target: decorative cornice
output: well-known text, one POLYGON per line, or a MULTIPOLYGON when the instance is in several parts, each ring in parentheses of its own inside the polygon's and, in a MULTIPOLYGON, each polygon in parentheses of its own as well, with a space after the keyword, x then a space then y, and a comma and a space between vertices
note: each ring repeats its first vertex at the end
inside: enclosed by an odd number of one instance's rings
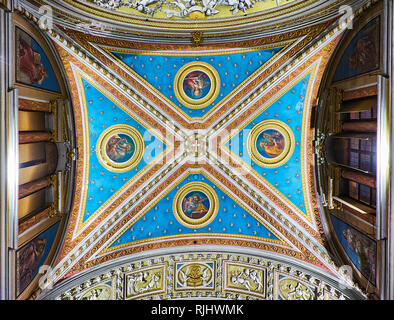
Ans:
MULTIPOLYGON (((271 36, 296 30, 307 25, 313 25, 335 19, 341 15, 339 8, 343 5, 350 5, 354 11, 363 6, 369 0, 308 0, 298 1, 281 7, 277 10, 270 10, 266 12, 249 14, 243 16, 220 19, 209 19, 185 21, 181 20, 157 19, 150 17, 132 16, 119 12, 103 9, 93 4, 77 1, 52 1, 36 0, 41 5, 50 5, 54 13, 54 23, 75 30, 80 30, 100 36, 121 39, 127 39, 131 41, 138 41, 157 42, 160 38, 162 42, 171 42, 181 44, 190 43, 190 33, 194 31, 203 31, 207 42, 227 41, 231 42, 270 35, 271 36), (134 25, 131 30, 130 25, 134 25)), ((39 16, 38 7, 28 0, 20 0, 19 5, 39 16)))

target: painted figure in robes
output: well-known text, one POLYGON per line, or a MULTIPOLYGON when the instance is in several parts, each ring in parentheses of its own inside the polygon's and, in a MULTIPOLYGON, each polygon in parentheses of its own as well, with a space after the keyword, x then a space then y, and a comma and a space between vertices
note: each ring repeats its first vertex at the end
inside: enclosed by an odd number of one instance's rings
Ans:
POLYGON ((18 256, 19 272, 19 286, 22 290, 32 281, 38 267, 38 265, 44 253, 47 241, 46 237, 42 239, 38 238, 33 240, 25 247, 21 250, 18 256))
POLYGON ((19 41, 19 46, 18 51, 19 49, 18 71, 23 75, 23 81, 32 84, 37 84, 41 85, 44 80, 48 77, 48 73, 41 61, 41 54, 34 50, 31 45, 24 40, 20 38, 19 41))
POLYGON ((274 130, 272 134, 270 134, 264 133, 264 139, 260 141, 260 146, 266 153, 266 154, 272 158, 274 158, 280 155, 283 151, 285 147, 285 142, 284 138, 279 132, 275 131, 274 130))

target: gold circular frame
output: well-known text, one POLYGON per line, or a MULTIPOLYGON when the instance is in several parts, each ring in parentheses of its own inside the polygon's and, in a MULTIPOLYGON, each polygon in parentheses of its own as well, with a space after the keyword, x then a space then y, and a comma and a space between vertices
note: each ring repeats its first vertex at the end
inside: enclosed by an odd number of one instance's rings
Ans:
POLYGON ((210 65, 204 62, 196 61, 186 64, 178 70, 174 80, 174 91, 177 98, 183 105, 189 108, 196 109, 204 108, 213 102, 216 98, 219 92, 220 88, 220 79, 218 74, 216 70, 210 65), (199 99, 193 99, 187 96, 183 89, 183 83, 185 78, 189 73, 195 71, 200 71, 205 73, 209 78, 211 83, 211 87, 209 91, 203 98, 199 99))
POLYGON ((284 123, 280 121, 276 120, 265 120, 254 126, 248 136, 247 141, 247 150, 252 160, 257 164, 264 167, 271 168, 280 166, 287 162, 291 156, 294 150, 294 136, 290 128, 284 123), (267 158, 261 155, 256 146, 257 139, 261 132, 271 129, 275 130, 280 132, 283 136, 285 140, 285 147, 281 153, 281 154, 276 157, 272 158, 267 158))
POLYGON ((123 125, 115 125, 110 127, 103 132, 100 136, 97 143, 97 156, 101 164, 106 168, 111 171, 116 172, 124 172, 130 170, 138 164, 142 158, 145 149, 144 142, 142 136, 136 129, 131 126, 122 124, 123 125), (132 157, 128 160, 124 162, 116 162, 110 159, 106 152, 106 146, 108 141, 113 135, 118 133, 127 135, 131 137, 135 144, 135 151, 132 157))
POLYGON ((198 182, 190 182, 181 187, 176 194, 174 198, 173 204, 173 208, 174 214, 177 220, 183 225, 189 228, 200 228, 205 226, 212 222, 216 216, 218 209, 218 198, 213 188, 208 185, 204 183, 198 182), (189 193, 194 191, 198 191, 203 193, 207 196, 210 203, 210 206, 207 213, 203 217, 199 219, 192 219, 187 216, 183 211, 182 204, 184 197, 189 193))

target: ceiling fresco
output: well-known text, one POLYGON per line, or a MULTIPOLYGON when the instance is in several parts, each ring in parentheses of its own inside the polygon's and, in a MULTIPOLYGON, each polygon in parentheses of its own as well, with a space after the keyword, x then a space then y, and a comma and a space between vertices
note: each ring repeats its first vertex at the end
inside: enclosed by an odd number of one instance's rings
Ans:
MULTIPOLYGON (((96 0, 82 1, 60 0, 20 0, 15 5, 16 16, 38 26, 56 59, 56 75, 65 82, 45 83, 44 88, 62 87, 64 101, 50 104, 57 128, 63 115, 68 125, 64 145, 70 143, 68 154, 58 158, 66 163, 73 191, 63 181, 56 190, 57 214, 63 222, 33 236, 31 242, 38 246, 49 245, 37 262, 50 267, 41 279, 33 273, 36 282, 23 277, 25 242, 17 252, 17 294, 34 290, 33 299, 164 299, 202 297, 237 299, 298 299, 301 291, 304 299, 331 299, 329 292, 336 298, 345 299, 364 294, 344 267, 349 262, 355 271, 376 287, 383 279, 378 269, 382 252, 365 225, 360 229, 338 211, 332 216, 325 210, 333 204, 332 180, 322 178, 318 165, 322 158, 322 134, 318 123, 322 108, 327 102, 325 88, 332 76, 347 79, 348 75, 339 76, 344 59, 351 64, 353 57, 344 44, 355 46, 355 41, 366 34, 378 38, 382 19, 367 23, 352 41, 347 30, 350 22, 374 4, 374 0, 269 0, 263 1, 229 0, 96 0), (354 238, 363 244, 370 263, 357 259, 357 250, 350 240, 354 238), (39 24, 44 4, 50 4, 51 26, 39 24), (339 8, 343 3, 354 10, 347 21, 339 8), (328 183, 328 195, 322 188, 322 182, 328 183)), ((369 64, 365 69, 374 70, 377 66, 369 64)))
POLYGON ((312 76, 308 73, 273 103, 261 108, 249 122, 240 127, 224 144, 231 156, 240 162, 263 181, 269 184, 286 197, 286 201, 291 203, 292 207, 303 216, 311 218, 310 213, 306 209, 308 202, 304 201, 303 192, 301 161, 302 156, 301 152, 302 130, 304 106, 310 92, 312 76), (277 137, 272 140, 272 136, 277 137))
POLYGON ((315 192, 312 157, 312 130, 310 126, 311 109, 315 104, 321 78, 329 58, 339 38, 340 32, 319 36, 328 24, 324 24, 279 36, 231 44, 192 46, 153 44, 112 40, 63 29, 63 35, 52 38, 66 70, 73 101, 78 150, 76 189, 73 207, 65 238, 56 263, 56 278, 60 280, 95 266, 140 252, 159 249, 206 245, 232 246, 256 249, 297 259, 328 271, 334 270, 328 258, 315 192), (73 39, 75 46, 64 39, 73 39))
POLYGON ((22 2, 34 3, 33 6, 46 5, 50 7, 55 16, 54 20, 57 25, 95 35, 100 37, 105 36, 113 39, 132 40, 143 37, 149 42, 152 37, 160 38, 162 43, 166 43, 165 39, 172 37, 177 38, 183 44, 190 43, 191 36, 203 36, 210 41, 223 43, 250 39, 250 35, 255 34, 256 39, 263 36, 284 34, 290 30, 299 30, 308 26, 313 28, 318 24, 338 18, 343 10, 342 5, 346 4, 349 0, 209 0, 179 0, 175 1, 163 0, 91 0, 87 1, 65 0, 22 0, 22 2), (214 39, 218 36, 227 36, 222 39, 214 39))
POLYGON ((245 0, 235 0, 197 1, 193 0, 179 1, 160 1, 156 0, 134 1, 120 1, 92 0, 91 2, 103 8, 120 12, 132 15, 148 15, 163 19, 168 18, 173 18, 202 19, 214 17, 215 18, 224 18, 244 15, 245 13, 250 14, 279 8, 297 1, 293 0, 259 0, 255 1, 245 0))
POLYGON ((93 81, 85 79, 80 74, 79 85, 86 113, 87 130, 88 134, 85 138, 86 146, 89 146, 89 156, 85 165, 88 170, 87 184, 84 195, 85 207, 81 209, 81 218, 79 222, 82 227, 103 207, 136 179, 146 171, 148 167, 166 152, 167 144, 154 133, 152 129, 127 108, 114 99, 93 81))

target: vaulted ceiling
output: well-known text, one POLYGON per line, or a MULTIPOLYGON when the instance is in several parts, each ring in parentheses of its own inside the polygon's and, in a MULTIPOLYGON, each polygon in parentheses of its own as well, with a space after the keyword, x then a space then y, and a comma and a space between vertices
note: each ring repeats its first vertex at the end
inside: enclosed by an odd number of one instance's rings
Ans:
MULTIPOLYGON (((199 26, 178 18, 175 22, 159 14, 151 16, 142 24, 143 13, 131 8, 108 9, 93 3, 78 1, 70 9, 71 1, 55 2, 57 30, 48 30, 66 72, 74 110, 77 147, 77 171, 73 206, 63 243, 54 266, 57 282, 73 276, 85 270, 138 253, 189 246, 230 246, 256 250, 290 258, 335 274, 339 272, 328 254, 324 231, 324 220, 317 200, 313 156, 313 130, 311 126, 312 111, 317 102, 319 87, 328 62, 345 28, 337 24, 339 1, 278 1, 256 2, 240 29, 238 42, 230 41, 234 34, 222 39, 210 37, 223 32, 218 21, 210 17, 198 22, 204 32, 202 40, 191 44, 190 31, 199 31, 199 26), (261 27, 254 21, 275 13, 293 17, 300 26, 294 31, 289 20, 280 31, 270 29, 270 19, 261 27), (97 13, 97 21, 113 18, 114 31, 103 28, 101 37, 97 28, 80 29, 85 16, 93 19, 92 12, 97 13), (154 37, 147 41, 148 33, 163 26, 172 37, 166 42, 154 37), (248 23, 260 31, 242 36, 248 23), (124 29, 129 20, 137 22, 128 33, 124 29), (314 17, 323 5, 325 9, 318 22, 314 17), (78 13, 60 23, 68 11, 78 13), (186 206, 199 204, 192 215, 186 206), (134 32, 141 34, 137 39, 134 32)), ((216 18, 228 18, 228 30, 233 32, 240 21, 224 11, 216 18)))

